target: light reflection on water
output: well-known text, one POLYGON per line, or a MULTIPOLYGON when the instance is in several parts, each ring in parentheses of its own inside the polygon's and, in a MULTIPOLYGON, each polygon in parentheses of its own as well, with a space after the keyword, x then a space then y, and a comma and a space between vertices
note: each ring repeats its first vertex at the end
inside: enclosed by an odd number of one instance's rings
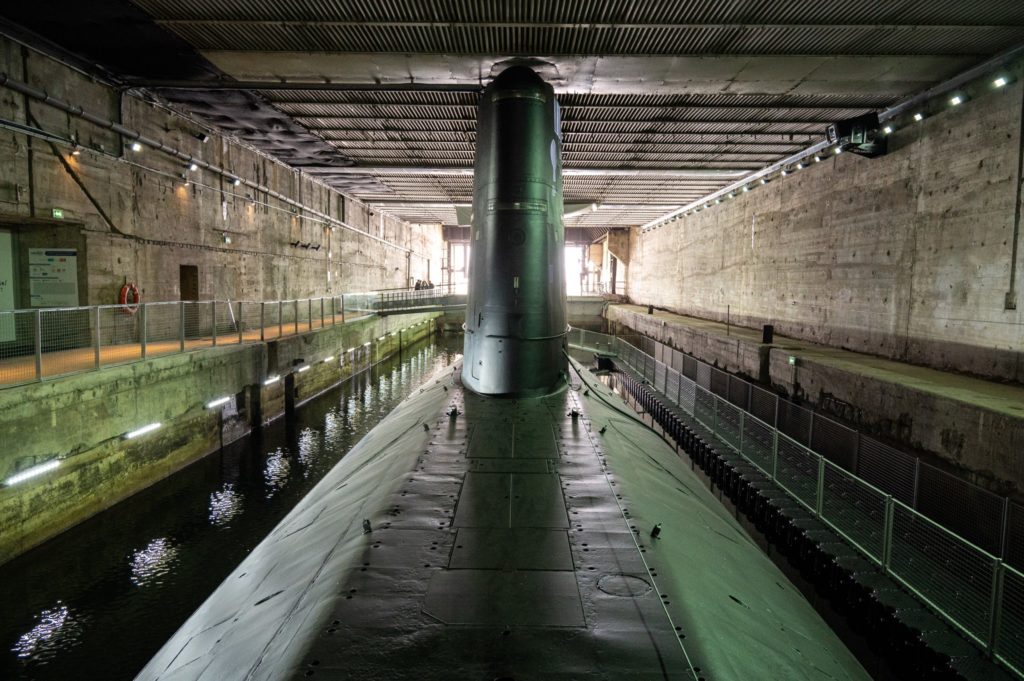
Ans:
POLYGON ((12 649, 16 656, 20 658, 32 657, 41 661, 50 659, 66 646, 74 645, 80 625, 72 616, 69 607, 57 600, 57 606, 42 611, 36 616, 37 624, 19 638, 12 649))
POLYGON ((131 574, 131 581, 138 586, 147 586, 161 583, 163 578, 173 571, 180 549, 176 546, 166 536, 152 540, 145 548, 133 552, 130 562, 131 574))
POLYGON ((264 471, 264 478, 268 489, 266 498, 270 499, 279 491, 284 488, 288 481, 291 469, 291 462, 282 449, 279 448, 267 456, 264 471))
POLYGON ((440 339, 435 343, 374 367, 300 408, 293 423, 277 420, 255 436, 205 458, 76 527, 0 569, 0 679, 62 680, 75 678, 132 679, 153 654, 255 546, 379 419, 420 387, 435 372, 457 360, 461 339, 440 339), (117 665, 111 665, 112 641, 116 641, 117 665))
POLYGON ((211 493, 209 504, 209 520, 213 525, 221 527, 227 526, 242 510, 243 495, 236 491, 233 483, 225 483, 222 488, 211 493))

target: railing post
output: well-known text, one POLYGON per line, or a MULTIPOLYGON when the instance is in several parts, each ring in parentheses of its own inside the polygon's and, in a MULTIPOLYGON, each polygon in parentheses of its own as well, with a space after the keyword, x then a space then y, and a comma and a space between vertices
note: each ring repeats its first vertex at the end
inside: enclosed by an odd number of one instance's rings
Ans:
POLYGON ((212 325, 212 345, 217 346, 217 300, 213 298, 211 311, 212 325))
POLYGON ((294 318, 294 334, 297 335, 299 334, 299 325, 298 312, 299 302, 296 298, 293 302, 294 318))
POLYGON ((340 296, 341 308, 342 324, 345 324, 345 309, 344 296, 343 294, 340 296))
POLYGON ((236 324, 238 332, 238 342, 240 346, 243 342, 243 332, 242 315, 243 311, 242 302, 241 300, 237 302, 238 308, 236 319, 236 324))
POLYGON ((986 649, 990 657, 994 657, 996 653, 1001 626, 1004 580, 1005 571, 1003 561, 997 558, 993 563, 992 586, 989 615, 989 629, 986 649))
POLYGON ((308 325, 310 332, 313 328, 312 321, 313 319, 312 314, 312 297, 307 300, 307 307, 308 325))
POLYGON ((1009 497, 1003 497, 1003 509, 1001 522, 1000 539, 1000 545, 999 557, 1005 560, 1006 554, 1006 549, 1008 534, 1010 504, 1009 497))
POLYGON ((261 300, 260 307, 260 336, 259 338, 261 342, 265 340, 265 312, 266 302, 261 300))
POLYGON ((816 515, 820 518, 822 514, 823 508, 824 474, 825 470, 825 460, 823 456, 818 455, 817 487, 816 496, 816 515))
POLYGON ((278 336, 279 338, 283 336, 283 301, 279 299, 278 304, 278 336))
POLYGON ((95 369, 99 369, 101 365, 101 327, 100 323, 101 319, 101 308, 97 305, 95 308, 95 330, 94 361, 95 369))
POLYGON ((892 496, 887 494, 885 498, 885 508, 883 538, 882 565, 883 572, 888 574, 890 567, 892 548, 894 517, 894 505, 892 496))
POLYGON ((325 327, 324 326, 325 316, 324 303, 324 299, 322 296, 320 299, 320 308, 321 328, 325 327))
POLYGON ((739 410, 739 454, 743 457, 743 452, 745 424, 745 413, 743 410, 739 410))
POLYGON ((186 303, 183 301, 179 301, 179 351, 184 353, 185 349, 185 309, 186 303))
POLYGON ((139 331, 140 343, 140 353, 141 359, 147 359, 147 304, 142 302, 139 306, 139 323, 140 327, 139 331))
POLYGON ((914 472, 913 503, 913 508, 918 509, 918 495, 920 476, 920 458, 915 458, 914 467, 914 472))
POLYGON ((771 476, 772 480, 777 480, 778 454, 778 429, 773 427, 772 436, 772 455, 771 476))
POLYGON ((337 297, 333 296, 331 298, 332 302, 331 307, 331 312, 332 326, 336 325, 337 297))
POLYGON ((36 309, 34 316, 34 343, 35 365, 35 377, 37 381, 42 381, 42 338, 41 315, 41 310, 36 309))

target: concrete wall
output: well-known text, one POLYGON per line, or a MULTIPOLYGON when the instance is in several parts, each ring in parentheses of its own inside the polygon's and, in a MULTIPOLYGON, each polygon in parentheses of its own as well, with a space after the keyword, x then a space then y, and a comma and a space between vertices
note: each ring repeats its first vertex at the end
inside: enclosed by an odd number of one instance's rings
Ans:
POLYGON ((437 314, 424 314, 369 317, 268 343, 227 346, 156 358, 46 382, 0 390, 0 432, 11 446, 0 448, 0 480, 43 461, 60 458, 59 469, 15 485, 0 487, 0 564, 170 474, 284 412, 289 397, 297 404, 399 350, 399 331, 404 346, 431 334, 437 314), (144 425, 161 422, 160 430, 132 440, 122 440, 123 434, 144 425), (205 409, 206 402, 225 395, 236 398, 223 409, 223 423, 217 410, 205 409), (279 374, 282 380, 264 386, 265 378, 279 374), (311 365, 307 372, 295 372, 301 364, 311 365))
MULTIPOLYGON (((301 210, 295 213, 276 199, 206 171, 188 171, 182 163, 152 148, 133 153, 117 134, 0 87, 0 118, 36 127, 64 138, 76 139, 84 151, 71 157, 70 148, 5 130, 0 133, 0 225, 15 229, 22 260, 27 248, 80 241, 80 304, 113 304, 124 281, 135 281, 148 301, 179 300, 179 265, 198 266, 201 298, 268 300, 400 287, 427 276, 428 262, 436 279, 442 252, 440 226, 414 226, 377 212, 265 156, 212 132, 167 108, 121 94, 43 56, 0 37, 0 70, 86 110, 122 123, 183 152, 222 167, 389 242, 390 246, 351 230, 335 228, 301 210), (53 208, 63 209, 63 221, 52 218, 53 208), (211 135, 205 144, 195 137, 200 132, 211 135), (183 174, 192 182, 184 187, 183 174)), ((19 306, 28 307, 28 289, 22 281, 19 306)))
POLYGON ((1024 381, 1022 318, 1023 298, 1016 309, 1004 307, 1014 268, 1019 282, 1022 256, 1013 249, 1019 227, 1018 194, 1023 82, 1019 78, 997 91, 986 78, 971 90, 968 102, 936 112, 920 123, 900 120, 887 156, 870 160, 847 153, 828 158, 790 176, 643 234, 633 230, 627 295, 636 303, 657 305, 684 314, 724 321, 729 307, 733 323, 755 327, 771 322, 780 334, 901 360, 1006 380, 1024 381))

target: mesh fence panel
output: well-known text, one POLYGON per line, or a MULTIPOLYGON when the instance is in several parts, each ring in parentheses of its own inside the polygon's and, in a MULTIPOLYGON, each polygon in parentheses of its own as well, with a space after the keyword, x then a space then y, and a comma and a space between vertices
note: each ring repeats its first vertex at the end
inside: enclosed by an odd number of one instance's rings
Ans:
POLYGON ((147 357, 152 357, 179 352, 181 347, 181 316, 182 308, 179 303, 147 303, 145 307, 145 315, 147 350, 147 357))
POLYGON ((219 302, 213 307, 216 315, 216 333, 219 344, 224 344, 237 343, 238 337, 237 308, 237 303, 230 302, 219 302))
POLYGON ((1001 606, 1000 632, 996 644, 996 653, 999 658, 1013 668, 1018 675, 1024 676, 1024 636, 1019 632, 1024 632, 1024 574, 1012 568, 1006 568, 1003 575, 1003 595, 1001 606))
POLYGON ((696 391, 694 403, 693 415, 695 419, 706 427, 712 430, 714 423, 715 400, 713 395, 704 389, 698 387, 696 391))
POLYGON ((990 553, 999 555, 1004 505, 1003 498, 927 464, 920 462, 917 498, 917 510, 990 553))
POLYGON ((776 481, 799 500, 812 509, 816 508, 817 495, 818 457, 800 444, 784 436, 780 435, 778 439, 776 481))
POLYGON ((773 393, 762 389, 755 386, 751 386, 750 393, 750 412, 759 419, 765 423, 774 426, 775 420, 777 396, 773 393))
POLYGON ((813 423, 810 447, 830 461, 851 472, 855 471, 858 448, 858 433, 830 419, 817 415, 813 415, 813 423))
POLYGON ((697 385, 706 390, 711 390, 712 372, 712 368, 708 365, 703 363, 699 363, 696 365, 695 378, 697 385))
POLYGON ((904 503, 912 506, 915 492, 916 458, 862 434, 859 440, 859 448, 856 472, 858 476, 904 503))
POLYGON ((867 485, 833 463, 825 462, 822 495, 822 517, 872 558, 881 563, 885 538, 885 520, 886 494, 867 485))
POLYGON ((35 351, 36 323, 36 312, 31 310, 22 311, 0 311, 0 385, 15 385, 36 380, 35 351))
POLYGON ((241 304, 241 311, 238 321, 241 326, 244 342, 255 342, 260 340, 261 336, 260 332, 262 326, 268 323, 267 317, 267 311, 263 304, 258 302, 245 302, 241 304), (261 314, 263 318, 261 321, 261 314))
POLYGON ((669 400, 674 404, 679 405, 680 374, 676 371, 670 369, 667 373, 666 387, 665 392, 669 400))
POLYGON ((690 379, 683 377, 680 384, 680 407, 690 415, 694 415, 696 392, 696 384, 690 379))
POLYGON ((187 301, 182 303, 184 307, 186 349, 193 349, 212 346, 213 312, 212 303, 208 301, 187 301))
POLYGON ((90 319, 91 308, 65 308, 65 309, 40 310, 40 326, 42 334, 42 377, 51 377, 95 368, 94 339, 93 331, 94 319, 90 319))
POLYGON ((773 428, 755 418, 749 416, 744 418, 743 433, 742 454, 749 460, 770 476, 772 469, 773 428))
POLYGON ((742 426, 741 421, 741 410, 735 406, 723 400, 718 400, 717 405, 717 427, 716 434, 728 444, 736 451, 740 451, 742 426))
POLYGON ((728 399, 729 387, 729 374, 717 369, 711 368, 711 392, 724 399, 728 399))
POLYGON ((1011 502, 1008 509, 1006 537, 1006 542, 1003 555, 1007 563, 1019 569, 1024 569, 1024 506, 1011 502))
POLYGON ((733 404, 746 411, 749 406, 751 385, 745 381, 730 375, 729 378, 727 399, 733 404))
POLYGON ((682 359, 682 371, 683 375, 692 380, 697 380, 698 367, 701 366, 695 358, 685 354, 682 359))
POLYGON ((920 515, 904 504, 895 502, 893 512, 893 534, 889 570, 930 601, 948 618, 957 623, 981 642, 986 642, 988 637, 994 561, 991 557, 920 515))
POLYGON ((141 316, 136 312, 132 314, 130 306, 99 306, 100 346, 100 362, 103 366, 135 361, 141 358, 141 349, 139 329, 141 316))
POLYGON ((778 409, 778 429, 789 437, 803 445, 809 445, 811 422, 811 412, 787 401, 779 400, 778 409))
POLYGON ((665 393, 666 391, 666 365, 661 362, 655 362, 654 369, 654 377, 653 384, 656 390, 665 393))

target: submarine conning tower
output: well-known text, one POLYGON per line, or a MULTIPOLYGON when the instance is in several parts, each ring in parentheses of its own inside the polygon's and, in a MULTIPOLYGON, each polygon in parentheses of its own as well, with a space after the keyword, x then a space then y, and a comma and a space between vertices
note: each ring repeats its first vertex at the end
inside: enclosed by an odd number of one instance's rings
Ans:
POLYGON ((564 266, 564 240, 559 106, 552 88, 527 66, 512 66, 501 73, 483 92, 478 115, 468 296, 465 328, 463 384, 475 392, 488 395, 521 396, 548 394, 557 388, 566 365, 563 349, 567 329, 564 266))

